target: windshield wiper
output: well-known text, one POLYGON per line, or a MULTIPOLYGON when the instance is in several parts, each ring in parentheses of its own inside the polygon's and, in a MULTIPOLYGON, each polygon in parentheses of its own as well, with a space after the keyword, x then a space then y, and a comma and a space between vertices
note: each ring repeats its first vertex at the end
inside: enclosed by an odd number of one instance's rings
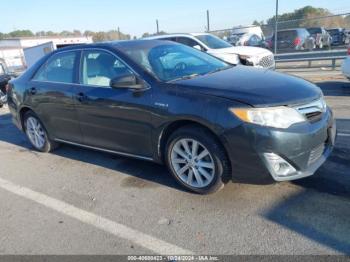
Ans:
POLYGON ((176 81, 183 80, 191 79, 200 75, 201 74, 196 73, 194 74, 188 75, 173 79, 168 81, 168 82, 172 82, 176 81))

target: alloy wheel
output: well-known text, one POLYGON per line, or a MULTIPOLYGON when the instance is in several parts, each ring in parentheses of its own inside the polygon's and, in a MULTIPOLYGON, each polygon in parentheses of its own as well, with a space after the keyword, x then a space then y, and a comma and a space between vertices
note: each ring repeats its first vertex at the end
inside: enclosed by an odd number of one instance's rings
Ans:
POLYGON ((39 149, 42 149, 45 145, 46 141, 45 132, 42 126, 39 121, 35 118, 31 116, 26 119, 26 133, 32 145, 39 149))
POLYGON ((177 141, 173 146, 171 150, 171 164, 177 176, 186 184, 192 187, 199 188, 203 188, 209 185, 213 180, 215 176, 215 164, 212 156, 207 148, 202 144, 194 139, 186 139, 184 138, 177 141))

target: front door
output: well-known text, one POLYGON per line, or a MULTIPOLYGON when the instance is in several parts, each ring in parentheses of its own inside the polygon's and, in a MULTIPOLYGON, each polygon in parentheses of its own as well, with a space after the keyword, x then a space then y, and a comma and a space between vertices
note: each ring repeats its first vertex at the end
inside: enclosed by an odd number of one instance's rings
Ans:
POLYGON ((151 97, 152 89, 140 91, 124 88, 116 89, 110 87, 110 80, 120 75, 124 75, 131 71, 118 57, 108 51, 91 49, 83 51, 82 54, 80 72, 80 88, 77 94, 77 110, 82 131, 85 145, 119 152, 148 157, 152 157, 151 136, 151 111, 149 108, 151 97))

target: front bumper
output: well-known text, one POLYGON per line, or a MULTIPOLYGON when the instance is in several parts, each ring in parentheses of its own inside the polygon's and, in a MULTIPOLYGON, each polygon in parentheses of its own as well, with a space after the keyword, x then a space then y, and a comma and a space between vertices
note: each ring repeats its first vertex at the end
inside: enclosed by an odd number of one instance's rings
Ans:
POLYGON ((259 184, 264 183, 270 183, 274 181, 280 181, 293 180, 313 175, 316 171, 325 161, 332 151, 336 137, 336 127, 331 110, 328 109, 323 115, 321 120, 315 123, 307 123, 297 124, 287 129, 280 129, 264 127, 245 123, 224 133, 223 138, 232 166, 232 178, 235 182, 259 184), (296 171, 286 176, 278 176, 272 169, 270 164, 264 155, 267 153, 273 153, 279 156, 288 162, 296 171))

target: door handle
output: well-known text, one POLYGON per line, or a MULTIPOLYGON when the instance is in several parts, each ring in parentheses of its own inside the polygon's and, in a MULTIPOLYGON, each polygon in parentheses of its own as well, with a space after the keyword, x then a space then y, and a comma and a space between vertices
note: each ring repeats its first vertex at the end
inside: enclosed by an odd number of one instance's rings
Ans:
POLYGON ((31 87, 33 88, 30 88, 30 94, 35 95, 37 93, 37 89, 35 87, 31 87))
POLYGON ((81 92, 76 95, 76 99, 80 102, 84 102, 82 101, 86 100, 87 97, 86 96, 83 92, 81 92))

